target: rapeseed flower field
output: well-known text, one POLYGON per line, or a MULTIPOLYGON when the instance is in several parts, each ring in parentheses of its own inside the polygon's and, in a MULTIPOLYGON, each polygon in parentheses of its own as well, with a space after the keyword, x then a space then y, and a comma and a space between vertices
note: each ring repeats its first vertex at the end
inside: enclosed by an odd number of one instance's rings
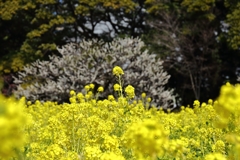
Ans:
POLYGON ((121 78, 124 74, 123 70, 118 66, 113 69, 113 73, 116 77, 118 83, 114 84, 114 90, 119 96, 109 95, 107 99, 99 100, 98 95, 105 91, 103 87, 98 87, 95 95, 93 91, 95 87, 94 84, 85 85, 85 93, 75 93, 75 91, 70 91, 70 103, 58 104, 55 102, 46 102, 42 103, 39 101, 34 102, 26 101, 24 97, 19 100, 7 99, 1 96, 0 99, 0 159, 49 160, 204 160, 238 160, 240 156, 240 85, 232 85, 228 83, 221 88, 221 91, 218 99, 214 101, 210 99, 207 103, 195 100, 192 107, 181 107, 181 111, 177 113, 166 113, 162 110, 155 107, 151 107, 151 98, 144 93, 142 94, 140 99, 135 99, 134 87, 129 84, 126 88, 122 88, 123 84, 121 78))

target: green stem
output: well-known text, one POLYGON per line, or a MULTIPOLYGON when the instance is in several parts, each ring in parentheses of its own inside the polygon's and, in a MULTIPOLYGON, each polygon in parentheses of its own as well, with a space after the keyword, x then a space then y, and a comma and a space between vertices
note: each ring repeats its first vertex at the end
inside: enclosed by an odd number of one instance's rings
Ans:
POLYGON ((123 97, 123 93, 122 88, 123 87, 122 84, 121 80, 121 76, 120 75, 118 76, 118 80, 120 87, 120 97, 123 97))

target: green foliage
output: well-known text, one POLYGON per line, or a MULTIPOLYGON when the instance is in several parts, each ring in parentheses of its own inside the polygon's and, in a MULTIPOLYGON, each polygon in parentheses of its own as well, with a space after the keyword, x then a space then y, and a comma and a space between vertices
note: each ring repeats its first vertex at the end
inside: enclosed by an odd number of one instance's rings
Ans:
POLYGON ((1 0, 0 2, 0 6, 1 10, 0 11, 0 15, 1 19, 6 20, 11 20, 14 15, 15 15, 17 11, 21 9, 21 7, 20 0, 16 0, 12 1, 10 0, 6 0, 5 2, 1 0))
POLYGON ((196 1, 188 0, 183 0, 183 2, 181 4, 182 6, 187 7, 187 12, 191 12, 204 11, 209 11, 213 6, 214 8, 215 2, 215 0, 194 0, 196 1))
MULTIPOLYGON (((139 11, 141 8, 138 3, 131 0, 122 1, 110 0, 85 1, 47 0, 38 0, 34 1, 24 0, 7 0, 5 1, 0 1, 0 42, 1 60, 0 72, 8 71, 16 71, 16 64, 19 71, 26 64, 40 58, 45 58, 49 55, 57 53, 56 46, 65 44, 70 41, 74 41, 76 42, 84 38, 88 39, 91 38, 104 38, 108 40, 112 39, 109 33, 105 32, 101 34, 95 33, 95 28, 99 23, 106 22, 113 25, 113 28, 116 35, 122 33, 127 34, 131 32, 131 35, 135 34, 135 30, 131 28, 141 28, 141 25, 135 25, 135 22, 130 24, 131 27, 121 25, 125 17, 127 17, 134 22, 137 16, 141 16, 139 11), (12 63, 17 59, 21 59, 22 62, 18 64, 12 63), (111 20, 113 16, 116 20, 111 20), (139 14, 135 14, 136 11, 139 14)), ((107 32, 112 32, 112 30, 107 32)))
POLYGON ((240 33, 239 35, 240 31, 240 2, 239 2, 235 5, 237 6, 231 6, 230 10, 232 11, 228 14, 227 15, 226 23, 228 23, 230 27, 229 30, 228 35, 228 39, 227 39, 229 43, 232 48, 237 50, 238 48, 239 50, 240 44, 240 33))
POLYGON ((203 17, 209 20, 210 21, 214 20, 216 16, 213 12, 213 10, 215 6, 215 0, 197 0, 193 1, 189 0, 185 0, 180 4, 184 7, 186 7, 187 11, 187 12, 192 13, 194 13, 199 12, 203 14, 204 15, 200 15, 203 17))
POLYGON ((164 11, 168 9, 169 9, 169 2, 162 2, 158 0, 146 0, 145 3, 148 7, 148 10, 146 10, 150 13, 158 14, 161 10, 165 10, 164 11))
POLYGON ((172 87, 174 86, 182 99, 185 106, 195 99, 206 101, 208 97, 216 97, 218 93, 219 88, 226 79, 231 80, 234 84, 236 81, 236 75, 235 71, 240 64, 237 60, 239 56, 239 51, 232 51, 238 48, 239 30, 239 6, 237 5, 237 1, 197 0, 168 1, 152 0, 147 0, 146 2, 149 15, 147 22, 152 28, 151 32, 147 35, 144 36, 144 40, 152 51, 159 54, 164 60, 165 69, 169 72, 172 78, 170 79, 169 83, 172 87))
MULTIPOLYGON (((227 34, 227 41, 231 48, 236 49, 234 50, 239 49, 240 45, 240 34, 239 36, 240 28, 240 3, 236 1, 228 0, 226 0, 223 2, 228 11, 224 13, 224 9, 223 12, 222 10, 221 17, 223 13, 225 17, 221 20, 224 20, 227 25, 229 26, 227 34)), ((183 6, 187 8, 187 12, 193 13, 196 12, 204 12, 204 16, 208 18, 211 21, 216 18, 216 17, 220 19, 214 10, 219 10, 220 13, 222 8, 220 8, 218 9, 216 5, 218 3, 219 5, 219 2, 214 0, 197 0, 193 1, 189 0, 185 0, 180 4, 183 6)))

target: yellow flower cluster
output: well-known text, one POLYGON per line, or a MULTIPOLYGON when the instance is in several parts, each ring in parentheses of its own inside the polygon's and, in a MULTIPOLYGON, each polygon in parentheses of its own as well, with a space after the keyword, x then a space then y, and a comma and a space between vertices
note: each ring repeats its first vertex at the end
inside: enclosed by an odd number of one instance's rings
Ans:
MULTIPOLYGON (((175 159, 188 160, 193 160, 204 159, 208 160, 215 159, 222 160, 231 159, 235 160, 239 159, 239 141, 240 129, 238 113, 232 112, 228 107, 228 100, 237 108, 238 106, 234 104, 228 96, 234 96, 236 93, 235 87, 226 85, 232 89, 226 92, 230 94, 221 94, 217 103, 210 100, 206 103, 201 103, 195 100, 192 108, 182 106, 180 113, 166 113, 155 108, 145 109, 147 96, 142 93, 142 99, 129 101, 129 97, 133 97, 134 93, 134 88, 130 86, 125 88, 126 96, 116 97, 109 95, 108 99, 102 100, 97 100, 95 95, 90 91, 95 87, 92 85, 87 85, 85 93, 77 93, 70 91, 70 103, 58 104, 51 102, 42 103, 38 101, 32 104, 27 102, 24 112, 32 118, 33 123, 24 133, 30 138, 23 151, 26 159, 45 159, 74 160, 76 159, 87 160, 147 160, 166 159, 171 160, 175 159), (228 119, 228 125, 224 128, 220 128, 216 125, 219 121, 221 117, 228 119), (230 112, 228 117, 220 112, 221 107, 230 112), (223 104, 222 98, 226 100, 223 104)), ((9 132, 8 137, 4 135, 6 139, 10 141, 5 143, 11 146, 18 147, 23 144, 20 138, 14 140, 15 135, 9 132), (13 139, 15 143, 11 142, 13 139)), ((13 123, 10 118, 4 121, 0 118, 0 126, 4 125, 7 127, 23 125, 21 119, 19 119, 13 123)), ((7 105, 12 114, 15 102, 0 103, 0 107, 7 105)), ((4 149, 0 148, 0 156, 13 153, 6 147, 4 149)), ((0 117, 2 114, 2 110, 0 110, 0 117)), ((5 132, 0 132, 0 136, 5 132)), ((237 102, 239 98, 235 97, 237 102)), ((14 120, 15 116, 11 116, 14 120)), ((16 112, 17 117, 20 117, 16 112)))
POLYGON ((27 56, 23 54, 19 53, 20 54, 13 55, 8 58, 5 58, 5 61, 4 58, 0 60, 0 73, 7 73, 20 71, 22 70, 24 65, 26 64, 27 60, 27 58, 32 58, 31 56, 27 56))
POLYGON ((219 153, 212 153, 214 154, 209 154, 205 156, 205 160, 227 160, 226 157, 219 153))
POLYGON ((128 98, 133 99, 135 97, 135 93, 134 90, 135 90, 133 86, 129 85, 125 88, 125 93, 126 93, 128 98))
POLYGON ((100 86, 97 91, 99 92, 103 92, 104 90, 105 89, 101 86, 100 86))
POLYGON ((22 151, 27 139, 26 138, 24 130, 28 127, 26 125, 30 123, 30 119, 26 117, 28 117, 24 112, 24 102, 23 104, 24 99, 21 99, 20 102, 15 101, 15 100, 10 98, 8 99, 0 95, 0 159, 7 159, 13 156, 14 155, 19 155, 21 151, 22 151))
POLYGON ((229 83, 225 84, 227 85, 222 86, 221 90, 220 91, 220 95, 218 99, 217 106, 216 104, 218 114, 220 114, 222 122, 228 123, 228 119, 231 114, 235 114, 235 116, 240 116, 240 96, 240 84, 238 84, 235 86, 234 86, 229 83))
POLYGON ((127 97, 114 98, 111 94, 106 100, 98 100, 87 97, 88 93, 84 94, 71 91, 72 104, 63 104, 59 105, 53 102, 47 102, 43 103, 37 102, 28 106, 26 112, 34 117, 34 124, 28 132, 30 139, 27 157, 35 159, 80 159, 112 159, 149 159, 153 160, 158 158, 173 159, 183 159, 187 160, 198 159, 205 159, 209 157, 219 156, 227 158, 227 153, 234 148, 225 138, 228 132, 220 128, 215 127, 215 122, 217 122, 219 116, 213 106, 209 103, 203 103, 201 104, 197 101, 194 102, 194 108, 182 107, 181 112, 168 114, 160 110, 154 108, 146 110, 142 100, 129 102, 127 97))
POLYGON ((116 65, 113 69, 113 75, 120 76, 124 74, 124 73, 121 67, 117 66, 116 65))
MULTIPOLYGON (((218 122, 217 125, 228 130, 229 130, 229 134, 226 135, 226 140, 234 145, 234 153, 238 153, 238 157, 239 159, 240 151, 240 130, 239 125, 240 127, 240 84, 232 85, 230 83, 226 83, 226 85, 222 86, 220 91, 220 95, 217 100, 217 101, 214 106, 216 109, 216 111, 220 117, 218 122)), ((220 146, 219 152, 221 153, 223 152, 221 148, 224 148, 223 144, 219 144, 220 146)))
POLYGON ((145 156, 144 155, 150 156, 151 158, 156 159, 159 155, 159 157, 163 155, 164 155, 164 146, 165 148, 169 147, 167 145, 169 133, 164 128, 160 123, 158 120, 150 119, 146 119, 143 121, 141 121, 133 123, 127 130, 123 137, 124 137, 125 141, 125 145, 131 149, 133 149, 137 157, 143 158, 144 160, 145 156))
POLYGON ((115 84, 114 87, 114 91, 120 91, 121 87, 119 84, 115 84))

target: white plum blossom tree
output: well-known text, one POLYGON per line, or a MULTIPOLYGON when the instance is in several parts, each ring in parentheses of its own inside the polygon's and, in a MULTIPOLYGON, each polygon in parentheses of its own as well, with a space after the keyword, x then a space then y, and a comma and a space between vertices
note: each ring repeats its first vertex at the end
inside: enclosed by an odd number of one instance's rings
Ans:
POLYGON ((18 86, 16 91, 14 93, 17 98, 24 96, 31 101, 39 100, 42 101, 56 101, 60 103, 67 102, 69 98, 69 94, 70 90, 74 90, 77 92, 82 92, 85 85, 92 83, 98 86, 104 86, 104 91, 99 98, 105 98, 114 92, 113 85, 117 82, 113 74, 112 76, 112 70, 115 66, 119 66, 124 70, 123 81, 124 87, 130 84, 134 87, 136 96, 140 96, 142 92, 145 92, 148 96, 152 98, 152 103, 159 108, 161 107, 165 109, 173 107, 174 100, 173 91, 172 89, 166 89, 165 86, 167 84, 170 77, 163 69, 162 63, 164 62, 157 58, 155 54, 149 54, 148 50, 144 49, 144 43, 138 38, 118 38, 109 43, 106 43, 102 41, 95 40, 87 41, 84 40, 80 43, 70 43, 64 46, 57 48, 61 56, 54 55, 49 57, 50 61, 42 61, 38 60, 30 65, 24 67, 23 71, 18 73, 17 77, 14 77, 14 83, 18 86))

